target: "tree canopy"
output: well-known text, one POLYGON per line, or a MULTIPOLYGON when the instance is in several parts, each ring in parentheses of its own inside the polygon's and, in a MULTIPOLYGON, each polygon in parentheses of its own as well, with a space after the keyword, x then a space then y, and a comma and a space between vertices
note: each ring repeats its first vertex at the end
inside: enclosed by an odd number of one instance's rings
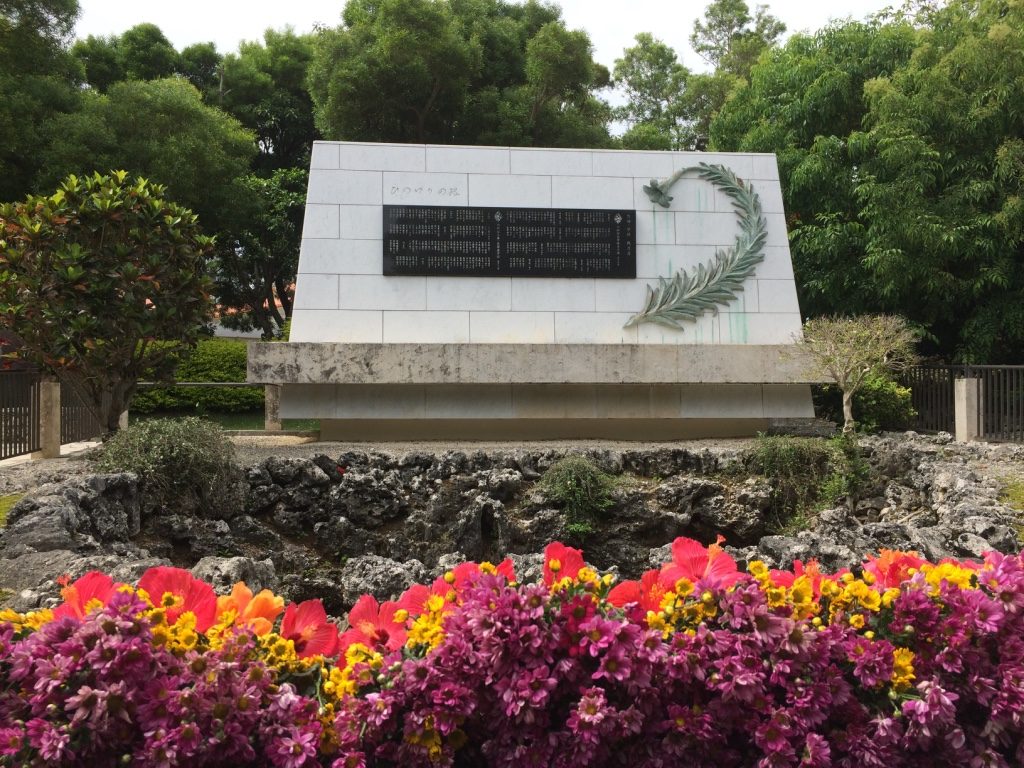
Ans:
POLYGON ((173 348, 155 341, 174 341, 187 346, 195 343, 210 312, 210 281, 204 267, 213 241, 200 233, 195 215, 164 197, 164 188, 120 171, 109 175, 69 176, 51 196, 31 196, 21 203, 0 205, 0 326, 15 330, 23 344, 20 351, 45 368, 76 383, 90 397, 95 412, 109 431, 117 430, 118 420, 143 372, 164 373, 173 348))
POLYGON ((308 79, 318 128, 327 138, 352 140, 557 146, 603 146, 611 143, 607 128, 610 109, 594 95, 609 82, 608 70, 593 61, 590 41, 585 32, 567 29, 557 8, 531 0, 523 5, 493 0, 352 0, 345 7, 342 26, 319 32, 308 79))
POLYGON ((924 330, 929 351, 969 361, 1018 360, 1024 351, 1024 280, 1022 269, 1024 137, 1019 116, 1024 108, 1024 10, 1019 5, 988 1, 976 4, 956 1, 944 8, 888 21, 839 23, 813 36, 796 36, 753 67, 750 84, 728 102, 711 129, 718 149, 778 152, 802 307, 811 315, 839 312, 899 312, 924 330))
POLYGON ((236 189, 234 181, 245 175, 256 152, 252 135, 225 112, 204 104, 198 91, 184 79, 132 80, 116 83, 104 94, 86 92, 81 110, 55 117, 50 124, 51 140, 41 153, 43 162, 37 188, 51 186, 69 172, 86 174, 95 169, 125 168, 166 186, 169 194, 200 216, 201 221, 211 234, 231 225, 236 217, 236 189))

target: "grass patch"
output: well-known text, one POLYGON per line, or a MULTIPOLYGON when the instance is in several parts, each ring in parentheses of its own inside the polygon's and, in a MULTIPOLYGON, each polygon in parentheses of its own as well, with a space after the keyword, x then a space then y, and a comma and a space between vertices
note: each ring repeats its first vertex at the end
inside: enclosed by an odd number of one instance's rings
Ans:
POLYGON ((999 500, 1019 513, 1014 528, 1019 543, 1024 543, 1024 478, 1016 477, 1003 478, 1003 486, 999 495, 999 500))
POLYGON ((584 456, 566 456, 552 465, 537 483, 546 496, 563 507, 569 519, 567 531, 577 537, 583 538, 594 532, 594 524, 604 511, 614 504, 611 494, 616 485, 615 478, 600 470, 592 460, 584 456))
POLYGON ((826 439, 760 435, 744 459, 744 468, 768 479, 772 487, 771 505, 767 529, 772 533, 788 535, 815 527, 816 513, 844 499, 854 502, 870 474, 870 467, 861 455, 855 439, 843 436, 826 439))
POLYGON ((16 493, 18 494, 12 494, 0 496, 0 527, 4 527, 6 524, 8 514, 10 510, 25 494, 16 493))

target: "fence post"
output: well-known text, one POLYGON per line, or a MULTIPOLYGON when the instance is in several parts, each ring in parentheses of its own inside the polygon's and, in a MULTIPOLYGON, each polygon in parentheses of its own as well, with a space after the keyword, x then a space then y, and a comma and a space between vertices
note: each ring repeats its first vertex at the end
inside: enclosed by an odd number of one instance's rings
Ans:
POLYGON ((281 385, 265 384, 265 414, 264 431, 282 431, 282 421, 280 415, 280 407, 281 385))
POLYGON ((39 424, 40 450, 32 454, 32 458, 36 459, 59 458, 61 446, 61 410, 60 383, 56 378, 44 377, 40 381, 40 405, 39 424))
POLYGON ((981 378, 955 378, 954 387, 955 436, 958 442, 965 442, 979 440, 981 429, 979 414, 982 394, 981 389, 981 378))

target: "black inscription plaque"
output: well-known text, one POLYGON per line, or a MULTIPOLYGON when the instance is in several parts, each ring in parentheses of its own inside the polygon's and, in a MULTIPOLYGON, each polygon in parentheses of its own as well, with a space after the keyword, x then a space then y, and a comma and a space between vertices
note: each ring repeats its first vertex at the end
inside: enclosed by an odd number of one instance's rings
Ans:
POLYGON ((636 276, 635 239, 635 210, 505 208, 385 205, 383 209, 383 275, 632 278, 636 276))

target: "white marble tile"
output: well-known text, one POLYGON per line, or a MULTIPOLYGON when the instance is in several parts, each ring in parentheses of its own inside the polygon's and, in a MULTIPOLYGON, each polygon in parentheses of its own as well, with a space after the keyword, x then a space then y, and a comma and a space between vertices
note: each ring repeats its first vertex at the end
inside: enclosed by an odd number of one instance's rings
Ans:
POLYGON ((701 163, 712 165, 723 165, 742 179, 751 179, 753 169, 752 156, 748 154, 738 153, 680 153, 675 156, 675 169, 697 166, 701 163))
POLYGON ((476 277, 428 277, 427 286, 427 310, 456 310, 507 311, 511 310, 512 278, 476 277))
POLYGON ((762 279, 757 281, 759 297, 759 311, 763 313, 799 313, 800 309, 795 284, 792 280, 774 280, 762 279))
POLYGON ((766 246, 773 247, 788 247, 789 243, 788 234, 785 217, 783 213, 765 213, 765 217, 768 229, 768 233, 766 241, 766 246))
POLYGON ((800 337, 801 322, 799 313, 753 313, 721 312, 719 316, 719 324, 722 344, 785 344, 792 343, 795 337, 800 337))
POLYGON ((719 343, 718 316, 710 312, 706 312, 693 321, 684 321, 682 329, 675 329, 648 322, 637 325, 639 344, 715 344, 719 343))
POLYGON ((325 238, 339 238, 339 205, 327 205, 307 204, 305 209, 302 235, 302 239, 325 238))
POLYGON ((310 310, 296 308, 293 313, 289 340, 295 342, 381 343, 382 339, 382 311, 310 310))
POLYGON ((311 169, 339 169, 339 147, 337 143, 322 142, 318 141, 313 144, 311 155, 311 161, 310 165, 311 169))
POLYGON ((562 278, 517 278, 512 280, 512 311, 595 311, 595 279, 589 278, 572 279, 562 278))
POLYGON ((296 309, 339 309, 338 275, 312 274, 298 274, 296 281, 296 309))
POLYGON ((565 176, 553 176, 551 182, 553 207, 571 208, 618 209, 633 209, 633 179, 617 177, 565 176))
POLYGON ((663 152, 623 151, 612 150, 602 151, 596 149, 593 153, 593 173, 597 176, 616 176, 636 178, 645 177, 658 178, 667 177, 673 173, 674 167, 672 154, 663 152))
POLYGON ((470 341, 474 343, 554 343, 554 312, 470 312, 470 341))
POLYGON ((637 344, 637 329, 623 327, 630 317, 630 313, 600 312, 555 312, 555 343, 592 344, 637 344))
POLYGON ((382 201, 382 174, 378 171, 360 171, 311 169, 306 203, 342 205, 348 204, 367 205, 379 205, 382 201))
MULTIPOLYGON (((690 245, 705 245, 728 246, 734 243, 739 230, 735 215, 728 213, 708 213, 680 212, 675 214, 676 219, 675 230, 677 244, 690 245)), ((769 229, 769 238, 771 234, 769 229)))
POLYGON ((634 313, 642 308, 646 294, 648 280, 633 280, 603 279, 596 281, 596 300, 595 307, 597 312, 634 313))
POLYGON ((384 172, 383 177, 383 203, 391 205, 428 205, 467 206, 467 174, 433 173, 400 173, 384 172))
POLYGON ((385 277, 381 275, 350 275, 340 279, 340 309, 426 310, 426 278, 409 276, 395 277, 385 277))
POLYGON ((311 240, 304 241, 300 253, 299 274, 309 273, 351 275, 382 275, 382 240, 311 240))
POLYGON ((764 251, 765 259, 757 268, 756 275, 757 279, 774 279, 793 280, 794 276, 791 256, 788 246, 780 246, 776 247, 766 247, 764 251))
POLYGON ((715 257, 716 246, 680 245, 637 245, 637 278, 649 283, 652 278, 673 276, 679 269, 691 270, 702 264, 707 264, 715 257))
POLYGON ((597 414, 596 407, 596 386, 575 384, 541 384, 535 385, 512 386, 512 394, 514 415, 519 418, 595 418, 597 414))
POLYGON ((339 148, 339 167, 343 169, 359 170, 402 171, 421 172, 425 171, 425 148, 421 146, 393 146, 374 144, 352 143, 340 143, 339 148))
POLYGON ((453 311, 384 311, 383 316, 383 343, 429 343, 448 344, 469 342, 469 313, 453 311))
POLYGON ((636 213, 636 241, 637 245, 646 244, 675 244, 675 216, 671 211, 661 209, 655 210, 638 209, 636 213))
POLYGON ((760 199, 763 213, 785 213, 782 193, 778 181, 773 181, 756 180, 751 183, 760 199))
POLYGON ((280 408, 280 414, 282 418, 327 418, 333 416, 335 405, 335 394, 336 386, 332 384, 283 385, 281 393, 280 408))
POLYGON ((589 176, 593 174, 593 159, 592 152, 587 150, 566 150, 535 148, 524 149, 511 148, 510 154, 512 174, 567 175, 578 175, 589 176))
POLYGON ((774 154, 755 154, 750 156, 752 167, 750 175, 751 179, 773 180, 778 182, 779 178, 777 159, 774 154))
POLYGON ((340 205, 340 236, 345 239, 360 239, 381 240, 383 236, 383 218, 381 206, 340 205))
POLYGON ((426 150, 426 171, 433 172, 477 173, 492 174, 506 174, 510 172, 510 152, 509 148, 428 146, 426 150))
POLYGON ((474 206, 497 207, 509 206, 546 208, 551 206, 551 177, 541 176, 494 174, 470 174, 469 179, 469 205, 474 206))

